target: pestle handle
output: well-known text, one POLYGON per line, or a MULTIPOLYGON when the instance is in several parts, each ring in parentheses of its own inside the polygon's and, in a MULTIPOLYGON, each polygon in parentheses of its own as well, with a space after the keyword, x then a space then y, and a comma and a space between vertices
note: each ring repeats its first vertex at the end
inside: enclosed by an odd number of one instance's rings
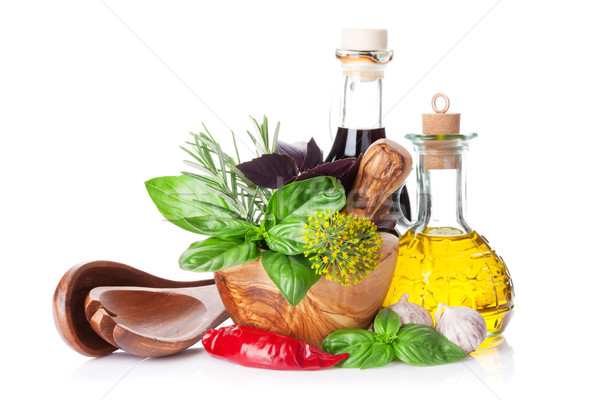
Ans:
POLYGON ((399 189, 411 171, 412 165, 412 157, 406 149, 394 141, 387 139, 379 139, 368 148, 361 161, 357 175, 351 190, 347 197, 346 211, 362 217, 372 217, 393 192, 399 189))

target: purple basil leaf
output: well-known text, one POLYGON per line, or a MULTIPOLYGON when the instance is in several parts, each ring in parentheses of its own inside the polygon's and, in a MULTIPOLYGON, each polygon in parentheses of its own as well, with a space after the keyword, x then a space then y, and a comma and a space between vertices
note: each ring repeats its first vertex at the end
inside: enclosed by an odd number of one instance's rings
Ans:
POLYGON ((351 169, 354 164, 356 160, 353 158, 347 158, 343 159, 340 159, 329 163, 325 163, 318 165, 306 172, 315 173, 321 175, 333 176, 339 179, 347 173, 351 169))
POLYGON ((280 141, 278 141, 277 146, 277 150, 279 154, 286 155, 292 158, 295 162, 298 169, 302 171, 304 161, 306 157, 307 151, 307 142, 298 142, 291 144, 280 141))
POLYGON ((353 185, 357 175, 363 155, 361 153, 355 161, 351 168, 340 178, 341 182, 344 187, 347 194, 349 193, 353 185))
POLYGON ((291 183, 296 181, 300 181, 313 178, 320 176, 322 176, 321 174, 309 172, 303 172, 298 176, 290 180, 285 184, 291 183))
POLYGON ((357 161, 353 158, 349 158, 345 159, 341 159, 330 163, 324 163, 317 166, 307 171, 300 174, 297 178, 290 180, 290 182, 286 182, 286 184, 295 181, 299 181, 308 179, 313 178, 319 176, 331 176, 341 180, 342 177, 352 168, 353 164, 357 161))
POLYGON ((260 157, 247 162, 242 163, 236 166, 251 182, 261 187, 276 189, 284 185, 284 183, 298 174, 298 170, 294 161, 290 156, 282 154, 265 154, 260 157))
POLYGON ((307 144, 306 151, 306 155, 302 167, 299 168, 301 172, 309 170, 323 163, 323 154, 321 150, 313 138, 312 137, 307 144))

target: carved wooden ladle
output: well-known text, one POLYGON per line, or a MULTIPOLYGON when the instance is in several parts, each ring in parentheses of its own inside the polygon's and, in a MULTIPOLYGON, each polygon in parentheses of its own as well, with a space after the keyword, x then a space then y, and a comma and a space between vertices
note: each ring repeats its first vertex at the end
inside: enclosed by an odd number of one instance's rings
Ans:
POLYGON ((188 282, 173 281, 160 278, 124 264, 108 261, 94 261, 76 265, 63 276, 54 293, 53 310, 55 324, 60 335, 71 348, 86 356, 101 356, 109 354, 120 348, 129 353, 140 356, 163 356, 177 353, 199 341, 205 332, 226 320, 228 316, 218 295, 212 279, 188 282))

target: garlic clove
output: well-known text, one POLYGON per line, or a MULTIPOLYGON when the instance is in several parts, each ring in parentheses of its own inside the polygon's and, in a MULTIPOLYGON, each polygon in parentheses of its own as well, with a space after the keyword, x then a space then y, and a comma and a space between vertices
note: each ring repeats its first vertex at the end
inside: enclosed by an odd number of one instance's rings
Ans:
POLYGON ((398 313, 401 320, 402 324, 413 323, 426 325, 434 328, 433 320, 429 311, 423 307, 417 304, 408 301, 409 295, 410 294, 404 293, 398 302, 387 307, 398 313))
POLYGON ((438 306, 435 317, 436 325, 435 329, 460 348, 466 353, 470 353, 479 347, 486 337, 487 333, 487 328, 484 317, 477 311, 471 308, 459 306, 453 307, 440 303, 438 306))

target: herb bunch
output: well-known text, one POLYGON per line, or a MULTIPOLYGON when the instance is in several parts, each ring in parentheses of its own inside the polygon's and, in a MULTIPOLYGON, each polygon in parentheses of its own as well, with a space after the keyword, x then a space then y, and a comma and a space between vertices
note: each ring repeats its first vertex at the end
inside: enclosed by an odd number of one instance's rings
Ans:
POLYGON ((313 216, 308 218, 308 223, 304 225, 303 235, 305 242, 305 256, 312 262, 311 266, 318 274, 339 282, 343 285, 348 285, 358 283, 377 267, 379 263, 381 245, 383 241, 381 234, 377 232, 377 228, 369 219, 351 214, 343 214, 338 211, 334 212, 328 210, 324 212, 318 211, 313 216))
MULTIPOLYGON (((232 210, 236 212, 236 216, 250 222, 259 223, 266 210, 266 206, 272 194, 272 190, 258 186, 249 180, 236 166, 241 163, 236 137, 232 131, 232 139, 236 154, 236 160, 224 152, 219 144, 203 124, 205 132, 191 133, 194 142, 186 142, 189 148, 180 146, 187 154, 193 157, 194 161, 185 161, 186 165, 196 168, 205 173, 204 175, 187 172, 183 172, 183 174, 197 178, 205 184, 226 202, 232 210)), ((257 156, 274 152, 277 144, 280 123, 277 124, 274 134, 270 140, 267 117, 263 117, 263 121, 260 125, 255 118, 251 117, 256 133, 247 132, 254 145, 257 156)))
POLYGON ((293 308, 306 296, 308 291, 324 274, 347 285, 357 282, 376 267, 381 240, 369 220, 333 213, 343 208, 346 202, 346 190, 344 183, 351 185, 357 168, 357 160, 322 163, 322 153, 314 141, 292 144, 278 143, 279 123, 272 136, 269 131, 268 121, 265 117, 261 123, 253 119, 255 133, 247 132, 254 145, 257 158, 249 163, 241 163, 236 136, 231 132, 236 155, 225 154, 220 144, 204 125, 204 132, 191 134, 193 139, 182 148, 193 160, 185 162, 202 173, 185 172, 180 176, 166 176, 154 178, 145 182, 147 191, 164 218, 182 229, 209 237, 191 244, 180 256, 179 263, 181 269, 202 272, 213 272, 260 259, 266 273, 293 308), (321 242, 316 237, 310 240, 311 247, 306 245, 303 226, 322 227, 349 227, 348 231, 322 229, 325 242, 321 242), (283 166, 287 175, 282 175, 278 167, 283 166), (315 258, 311 261, 304 256, 305 252, 315 258))
MULTIPOLYGON (((308 291, 320 278, 310 266, 310 262, 304 256, 302 227, 316 211, 328 209, 338 210, 344 207, 346 200, 345 190, 340 181, 332 176, 317 176, 288 184, 277 189, 259 186, 244 175, 238 167, 240 159, 236 138, 233 134, 234 156, 227 155, 205 126, 203 132, 191 134, 194 139, 181 148, 194 159, 186 164, 198 169, 203 173, 187 172, 180 176, 166 176, 154 178, 144 183, 151 198, 165 219, 185 230, 210 237, 191 244, 178 258, 181 269, 202 272, 214 272, 260 259, 262 267, 290 305, 294 307, 305 297, 308 291)), ((256 155, 260 157, 280 155, 273 152, 278 150, 279 123, 273 136, 269 131, 268 122, 266 118, 260 124, 253 118, 255 133, 247 132, 254 144, 256 155)), ((278 173, 272 168, 266 168, 265 174, 278 173)))
POLYGON ((389 308, 385 308, 379 312, 374 321, 374 331, 351 328, 340 329, 327 336, 322 343, 322 349, 331 354, 349 354, 348 358, 336 365, 345 368, 358 368, 365 369, 384 366, 392 362, 394 357, 407 364, 422 366, 431 366, 447 364, 459 361, 468 356, 464 351, 430 326, 412 323, 403 324, 398 314, 389 308))

